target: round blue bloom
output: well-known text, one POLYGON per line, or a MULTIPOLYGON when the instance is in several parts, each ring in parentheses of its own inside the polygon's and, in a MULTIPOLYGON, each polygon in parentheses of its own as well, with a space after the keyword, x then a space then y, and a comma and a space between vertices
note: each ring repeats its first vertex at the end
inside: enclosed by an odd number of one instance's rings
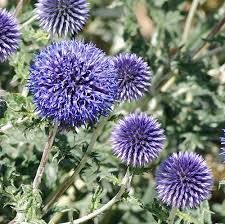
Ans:
POLYGON ((76 40, 74 41, 65 41, 54 43, 41 51, 35 58, 30 70, 29 88, 33 95, 36 108, 40 115, 45 118, 49 118, 59 123, 63 126, 74 126, 78 127, 83 124, 94 123, 100 115, 107 115, 114 101, 117 91, 117 77, 115 76, 115 72, 110 60, 103 52, 92 44, 86 44, 81 41, 76 40))
POLYGON ((222 148, 222 153, 221 153, 225 158, 225 146, 224 148, 225 142, 225 129, 223 129, 224 136, 222 137, 221 138, 221 143, 222 147, 221 150, 222 148))
POLYGON ((8 12, 6 10, 2 9, 0 9, 0 62, 3 62, 16 51, 19 46, 19 42, 20 36, 18 25, 15 18, 8 12))
POLYGON ((164 145, 164 140, 165 138, 163 129, 161 129, 160 124, 151 116, 142 113, 140 114, 131 114, 120 121, 113 130, 111 138, 113 150, 114 154, 120 159, 127 165, 130 165, 136 167, 140 167, 144 166, 149 163, 156 158, 157 158, 164 145))
POLYGON ((41 27, 48 32, 55 34, 59 36, 65 36, 69 33, 70 34, 75 34, 82 29, 85 24, 87 20, 89 11, 88 4, 86 0, 39 0, 37 4, 36 3, 37 8, 37 12, 41 27))
POLYGON ((121 101, 129 101, 136 100, 143 96, 146 91, 148 91, 149 88, 151 84, 151 76, 152 76, 150 68, 146 62, 140 57, 139 57, 135 54, 122 53, 117 56, 113 58, 113 62, 114 66, 117 71, 118 75, 118 85, 119 85, 117 98, 121 101))
POLYGON ((195 153, 191 152, 180 152, 178 153, 174 153, 162 163, 158 170, 156 174, 156 189, 158 193, 159 198, 165 203, 170 206, 177 208, 194 208, 198 206, 202 201, 209 198, 210 193, 212 189, 212 175, 206 163, 201 156, 195 153))

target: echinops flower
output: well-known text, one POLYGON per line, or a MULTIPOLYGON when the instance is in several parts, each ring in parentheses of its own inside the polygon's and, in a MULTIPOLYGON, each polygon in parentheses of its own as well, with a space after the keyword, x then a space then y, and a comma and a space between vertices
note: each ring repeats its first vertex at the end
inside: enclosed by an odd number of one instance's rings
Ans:
POLYGON ((118 90, 117 99, 120 101, 129 101, 136 100, 143 96, 146 91, 148 91, 151 84, 151 76, 152 76, 150 68, 146 62, 140 57, 139 57, 135 54, 122 53, 117 56, 113 58, 113 62, 114 66, 117 71, 118 75, 118 90))
POLYGON ((63 126, 74 126, 78 127, 84 124, 94 124, 100 115, 107 115, 110 110, 115 98, 117 91, 117 77, 115 74, 114 68, 109 59, 103 52, 92 44, 86 44, 81 41, 76 40, 74 41, 68 41, 56 42, 42 50, 35 58, 30 70, 29 88, 33 96, 37 111, 43 118, 49 118, 63 126))
POLYGON ((220 149, 222 149, 222 153, 221 153, 224 157, 225 159, 225 146, 224 148, 225 144, 225 129, 223 129, 223 134, 224 134, 222 138, 221 136, 221 144, 222 148, 220 149))
POLYGON ((131 114, 120 121, 113 130, 111 138, 113 150, 114 154, 120 159, 127 165, 130 165, 136 167, 141 167, 146 165, 151 162, 156 158, 157 158, 164 145, 164 140, 165 138, 163 129, 161 129, 160 124, 151 116, 142 113, 140 114, 131 114))
POLYGON ((75 34, 79 32, 84 26, 87 20, 89 15, 88 16, 89 11, 88 4, 86 0, 39 0, 37 4, 36 3, 37 9, 38 18, 40 22, 40 26, 46 31, 53 34, 57 34, 59 36, 65 36, 68 34, 75 34))
POLYGON ((195 153, 191 152, 181 152, 177 153, 174 153, 162 163, 158 170, 156 174, 156 189, 158 193, 158 197, 165 203, 169 206, 177 208, 194 208, 198 206, 201 202, 209 198, 210 193, 212 189, 212 175, 206 163, 201 156, 195 153))
POLYGON ((20 36, 18 24, 17 24, 16 20, 10 13, 3 9, 0 9, 0 62, 3 62, 7 60, 9 56, 10 56, 18 49, 19 45, 20 36))

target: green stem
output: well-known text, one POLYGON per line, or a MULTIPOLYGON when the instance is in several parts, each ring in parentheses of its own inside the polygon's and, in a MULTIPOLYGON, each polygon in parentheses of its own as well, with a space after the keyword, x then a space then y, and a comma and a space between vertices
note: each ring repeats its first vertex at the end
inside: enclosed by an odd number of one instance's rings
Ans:
MULTIPOLYGON (((132 176, 129 171, 129 168, 127 168, 127 171, 124 177, 123 178, 122 183, 120 189, 116 195, 107 203, 98 209, 87 215, 78 219, 75 220, 71 223, 76 224, 78 224, 86 222, 91 219, 95 218, 96 217, 102 213, 109 209, 116 203, 120 200, 122 196, 125 192, 129 186, 130 182, 131 182, 132 176)), ((67 222, 65 223, 61 223, 64 224, 69 224, 72 222, 67 222)))
POLYGON ((174 224, 175 219, 177 211, 177 210, 178 209, 173 207, 170 212, 168 220, 168 224, 174 224))
POLYGON ((20 26, 20 30, 26 27, 26 26, 30 24, 37 19, 37 15, 36 14, 33 16, 25 22, 20 26))
POLYGON ((14 14, 15 18, 16 16, 17 18, 22 10, 24 2, 24 0, 20 0, 17 5, 15 10, 14 14))
POLYGON ((192 3, 191 7, 189 11, 188 16, 186 21, 184 30, 182 38, 182 43, 185 44, 186 44, 187 40, 188 40, 188 36, 190 31, 193 18, 198 6, 199 2, 199 0, 194 0, 192 3))
POLYGON ((75 169, 73 172, 73 174, 65 179, 64 181, 58 188, 50 197, 50 198, 47 202, 47 203, 43 209, 43 214, 46 214, 51 206, 55 203, 60 196, 72 185, 75 179, 79 174, 86 164, 90 154, 95 144, 98 137, 107 121, 107 118, 103 118, 99 123, 96 128, 92 135, 90 142, 87 149, 82 158, 79 164, 75 169))
MULTIPOLYGON (((205 39, 208 40, 212 39, 218 32, 220 32, 225 23, 225 15, 219 22, 215 24, 215 25, 205 39)), ((194 50, 190 56, 191 58, 195 59, 199 57, 199 55, 204 48, 209 44, 207 41, 205 41, 195 50, 194 50)))
POLYGON ((55 138, 56 133, 58 129, 58 124, 55 124, 53 129, 50 132, 48 138, 48 140, 44 148, 40 164, 39 165, 38 169, 36 173, 36 175, 33 182, 33 189, 38 189, 45 170, 49 155, 50 152, 55 138))
MULTIPOLYGON (((44 148, 41 160, 33 182, 33 190, 38 189, 41 182, 41 180, 43 176, 48 159, 50 150, 51 150, 55 137, 56 133, 58 129, 58 124, 55 124, 53 128, 50 132, 48 138, 48 140, 44 148)), ((17 214, 15 218, 7 224, 19 224, 24 222, 25 221, 25 217, 23 213, 19 212, 17 212, 17 214)))

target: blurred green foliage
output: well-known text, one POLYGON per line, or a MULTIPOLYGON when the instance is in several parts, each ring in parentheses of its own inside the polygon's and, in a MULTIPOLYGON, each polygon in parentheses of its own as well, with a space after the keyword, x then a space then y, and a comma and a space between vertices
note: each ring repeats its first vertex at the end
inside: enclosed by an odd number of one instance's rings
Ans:
MULTIPOLYGON (((168 216, 168 209, 157 200, 154 188, 154 172, 157 166, 166 156, 176 151, 196 151, 205 157, 214 174, 215 185, 211 199, 195 211, 183 211, 178 213, 178 219, 176 223, 196 223, 200 224, 225 223, 225 199, 223 186, 219 189, 218 184, 225 176, 225 168, 219 155, 220 151, 220 137, 222 133, 221 129, 225 127, 225 68, 221 65, 225 64, 225 42, 224 29, 207 39, 207 35, 224 16, 225 12, 225 3, 221 1, 214 1, 214 8, 210 8, 211 1, 201 0, 195 14, 187 41, 182 43, 185 22, 192 2, 184 0, 148 0, 144 1, 126 0, 90 0, 91 16, 85 29, 78 36, 94 43, 109 54, 116 54, 123 51, 132 52, 142 56, 152 68, 153 76, 151 91, 138 102, 125 103, 118 108, 117 115, 121 116, 134 111, 144 111, 157 117, 162 123, 166 133, 167 141, 166 147, 158 160, 151 166, 137 172, 132 184, 131 191, 122 201, 90 223, 115 224, 130 224, 165 223, 168 216), (147 30, 148 34, 147 39, 142 30, 146 26, 144 18, 151 24, 151 30, 147 30), (143 4, 145 9, 142 14, 138 13, 139 4, 143 4), (198 53, 198 48, 204 43, 208 46, 198 53)), ((22 39, 19 51, 8 62, 0 65, 0 223, 8 223, 15 215, 15 211, 11 207, 18 208, 24 205, 30 215, 40 219, 40 214, 34 214, 28 209, 33 206, 40 206, 42 200, 45 202, 50 194, 63 180, 66 174, 77 165, 90 139, 91 129, 72 130, 57 134, 55 142, 41 187, 41 194, 37 193, 35 200, 29 193, 29 185, 33 179, 39 163, 50 125, 47 121, 42 120, 35 115, 31 97, 27 92, 26 85, 29 74, 29 66, 35 53, 52 41, 46 33, 39 28, 38 21, 22 27, 22 39)), ((117 117, 116 115, 106 126, 98 139, 94 152, 84 170, 64 197, 43 218, 47 223, 53 216, 56 223, 67 221, 71 215, 74 219, 95 209, 113 197, 121 181, 120 177, 126 168, 112 155, 108 137, 117 117)), ((22 12, 18 19, 22 24, 32 16, 35 2, 27 0, 22 12)), ((15 1, 8 1, 7 9, 15 10, 15 1)))

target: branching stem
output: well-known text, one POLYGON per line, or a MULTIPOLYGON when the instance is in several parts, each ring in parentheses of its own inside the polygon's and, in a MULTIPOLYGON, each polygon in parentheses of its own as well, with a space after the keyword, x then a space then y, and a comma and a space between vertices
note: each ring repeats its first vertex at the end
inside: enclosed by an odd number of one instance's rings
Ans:
POLYGON ((30 24, 37 19, 37 15, 36 14, 33 16, 25 22, 20 26, 20 30, 21 30, 26 27, 26 26, 30 24))
POLYGON ((117 194, 107 203, 100 208, 85 216, 75 220, 71 222, 61 223, 62 224, 78 224, 83 223, 87 221, 96 217, 110 208, 121 199, 122 196, 125 192, 129 186, 132 178, 132 176, 129 171, 129 168, 127 168, 127 171, 122 181, 121 187, 120 188, 117 194))
MULTIPOLYGON (((225 23, 225 15, 212 29, 210 33, 208 34, 206 38, 207 40, 212 38, 221 30, 225 23)), ((190 56, 191 59, 196 60, 198 59, 200 54, 201 54, 202 50, 207 48, 209 46, 208 42, 204 41, 196 50, 194 50, 190 56)), ((168 81, 159 89, 161 89, 165 92, 175 83, 177 76, 173 75, 172 76, 168 81)))
POLYGON ((44 148, 40 164, 39 165, 38 169, 36 173, 36 175, 33 182, 33 189, 38 189, 41 182, 41 180, 43 176, 46 166, 49 156, 49 154, 51 150, 55 137, 56 133, 58 129, 58 124, 55 124, 53 128, 50 132, 48 138, 48 140, 44 148))
POLYGON ((193 18, 198 6, 199 2, 199 0, 194 0, 192 3, 191 7, 186 20, 185 25, 184 32, 182 38, 182 43, 185 44, 186 44, 190 30, 193 18))
POLYGON ((92 150, 101 131, 106 123, 107 119, 108 118, 103 118, 99 123, 93 133, 89 144, 87 149, 83 156, 79 164, 75 169, 73 172, 73 174, 65 179, 64 181, 58 188, 50 197, 50 198, 47 203, 43 209, 43 214, 46 214, 51 206, 55 203, 60 196, 71 186, 75 179, 79 174, 86 164, 89 156, 92 150))
POLYGON ((19 0, 19 1, 16 7, 14 14, 15 17, 18 17, 21 11, 22 11, 24 0, 19 0))
MULTIPOLYGON (((225 15, 219 22, 215 24, 215 25, 205 39, 208 40, 212 38, 221 30, 225 23, 225 15)), ((207 41, 205 41, 199 46, 201 47, 197 48, 194 52, 193 50, 191 57, 194 59, 198 58, 198 57, 202 50, 208 47, 208 45, 209 45, 207 41)))

